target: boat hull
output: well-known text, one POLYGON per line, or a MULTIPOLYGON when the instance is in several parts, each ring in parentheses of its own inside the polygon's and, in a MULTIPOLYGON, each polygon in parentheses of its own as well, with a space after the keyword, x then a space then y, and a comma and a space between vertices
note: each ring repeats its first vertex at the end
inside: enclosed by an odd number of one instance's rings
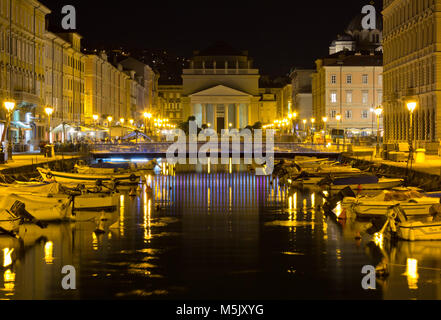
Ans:
POLYGON ((41 168, 37 168, 44 181, 49 182, 57 182, 61 184, 70 184, 74 183, 91 184, 96 184, 97 181, 100 181, 104 183, 108 183, 112 182, 117 181, 121 184, 129 184, 134 185, 139 184, 140 180, 140 175, 134 173, 126 174, 110 174, 106 175, 96 174, 82 174, 70 173, 58 172, 45 169, 41 168))
MULTIPOLYGON (((360 217, 367 217, 384 216, 388 213, 389 208, 399 203, 398 202, 386 201, 388 202, 381 203, 373 201, 366 201, 358 203, 353 203, 352 208, 356 214, 360 217)), ((400 203, 401 208, 407 216, 425 216, 430 214, 430 208, 435 204, 432 202, 423 202, 421 203, 400 203)))
POLYGON ((403 223, 398 227, 397 232, 397 236, 401 239, 411 241, 437 240, 441 240, 441 222, 430 223, 412 222, 403 223))

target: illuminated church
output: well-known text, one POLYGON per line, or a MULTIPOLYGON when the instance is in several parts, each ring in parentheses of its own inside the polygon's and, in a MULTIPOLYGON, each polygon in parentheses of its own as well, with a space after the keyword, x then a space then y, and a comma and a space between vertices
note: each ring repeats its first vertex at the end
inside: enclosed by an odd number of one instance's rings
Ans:
POLYGON ((261 98, 259 94, 259 70, 253 67, 253 60, 249 58, 247 52, 237 50, 224 43, 219 42, 204 50, 194 52, 194 56, 191 60, 189 68, 183 70, 183 89, 182 93, 183 115, 184 120, 194 115, 199 126, 205 124, 218 132, 223 129, 234 128, 241 129, 258 121, 259 102, 261 98))

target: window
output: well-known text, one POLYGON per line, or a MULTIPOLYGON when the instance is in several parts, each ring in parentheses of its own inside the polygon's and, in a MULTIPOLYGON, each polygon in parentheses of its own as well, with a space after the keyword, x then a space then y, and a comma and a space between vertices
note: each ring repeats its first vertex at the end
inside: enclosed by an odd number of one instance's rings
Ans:
POLYGON ((332 110, 331 113, 331 118, 334 119, 336 118, 337 112, 336 110, 332 110))
POLYGON ((351 110, 347 110, 345 113, 346 120, 347 119, 351 119, 352 117, 352 111, 351 110))
POLYGON ((351 102, 352 104, 352 91, 347 91, 346 94, 346 103, 350 104, 351 102))
POLYGON ((368 76, 369 75, 365 74, 363 75, 362 76, 362 83, 364 84, 368 84, 368 76))
POLYGON ((346 78, 346 83, 348 84, 352 84, 352 75, 347 75, 346 78))
POLYGON ((362 104, 368 104, 369 99, 369 95, 368 91, 363 91, 362 94, 362 104))
POLYGON ((331 84, 336 84, 337 83, 337 79, 336 75, 331 75, 331 84))
POLYGON ((362 113, 362 119, 367 119, 369 114, 368 110, 363 110, 362 113))
POLYGON ((383 76, 381 75, 378 76, 378 81, 379 85, 382 85, 383 83, 383 76))
POLYGON ((383 102, 383 94, 382 92, 378 92, 377 97, 378 95, 378 103, 380 106, 383 102))
POLYGON ((336 103, 337 101, 337 93, 334 91, 335 92, 331 92, 331 101, 332 103, 336 103))

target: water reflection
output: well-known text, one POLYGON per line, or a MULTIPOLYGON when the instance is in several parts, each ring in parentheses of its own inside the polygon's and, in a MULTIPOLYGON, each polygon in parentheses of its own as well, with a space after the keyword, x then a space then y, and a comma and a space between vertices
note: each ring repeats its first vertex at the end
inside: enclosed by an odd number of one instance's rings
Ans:
POLYGON ((280 186, 276 178, 250 175, 242 166, 230 164, 226 165, 192 166, 162 167, 164 175, 146 176, 146 184, 132 190, 121 190, 120 205, 115 213, 86 212, 78 214, 76 222, 50 225, 46 230, 32 225, 21 225, 19 238, 0 237, 0 252, 2 264, 0 279, 0 299, 94 299, 99 298, 224 299, 362 298, 373 299, 418 298, 438 298, 440 289, 441 247, 438 243, 392 243, 380 236, 368 239, 358 237, 367 228, 366 224, 348 219, 344 223, 325 215, 321 207, 325 201, 317 191, 289 189, 280 186), (389 276, 378 281, 378 290, 365 291, 361 288, 362 266, 369 264, 376 265, 385 259, 389 264, 389 276), (77 273, 77 290, 69 291, 61 289, 61 268, 66 265, 75 266, 77 273))

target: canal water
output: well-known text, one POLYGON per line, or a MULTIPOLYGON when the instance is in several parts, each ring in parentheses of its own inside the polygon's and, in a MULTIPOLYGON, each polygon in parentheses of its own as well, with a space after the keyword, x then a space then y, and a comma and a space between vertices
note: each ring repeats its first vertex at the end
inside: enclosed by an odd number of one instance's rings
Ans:
POLYGON ((264 176, 256 176, 240 166, 213 166, 209 171, 207 167, 171 167, 161 175, 147 177, 147 183, 136 190, 121 190, 120 209, 113 213, 79 213, 76 223, 51 224, 43 230, 35 226, 25 225, 21 226, 19 239, 0 237, 0 299, 262 299, 279 300, 300 299, 441 299, 441 242, 418 243, 400 242, 392 245, 383 240, 375 243, 363 236, 357 240, 355 236, 362 226, 347 222, 337 222, 323 213, 321 206, 324 200, 317 191, 280 188, 277 180, 264 176), (362 290, 362 268, 366 265, 375 265, 382 259, 388 259, 391 275, 376 282, 376 290, 362 290), (76 271, 76 290, 63 290, 61 283, 64 276, 61 271, 65 265, 74 266, 76 271), (103 233, 94 232, 103 228, 103 233))

